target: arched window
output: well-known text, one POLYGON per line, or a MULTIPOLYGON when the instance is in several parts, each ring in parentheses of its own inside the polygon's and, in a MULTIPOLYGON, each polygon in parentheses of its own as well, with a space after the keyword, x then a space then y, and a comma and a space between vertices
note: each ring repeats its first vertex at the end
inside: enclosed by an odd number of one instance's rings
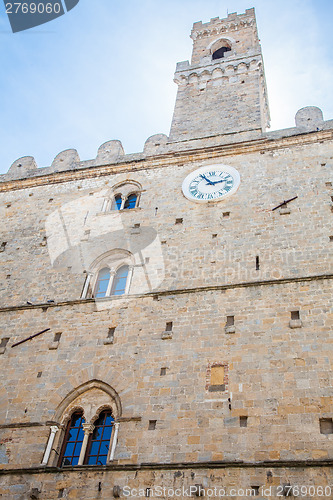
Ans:
POLYGON ((106 198, 104 199, 102 207, 102 212, 116 211, 121 210, 138 208, 140 199, 140 194, 142 191, 142 187, 139 183, 135 181, 129 180, 114 186, 109 192, 106 198))
POLYGON ((133 193, 126 198, 123 209, 132 209, 136 207, 137 198, 137 194, 133 193))
POLYGON ((99 271, 95 287, 94 297, 97 298, 101 298, 106 296, 110 280, 111 275, 110 274, 110 269, 108 268, 104 268, 99 271))
POLYGON ((218 49, 213 52, 212 57, 213 60, 223 58, 225 53, 226 52, 231 51, 231 48, 227 46, 224 46, 218 49))
POLYGON ((86 277, 81 294, 81 299, 87 299, 91 298, 102 299, 112 296, 124 295, 129 293, 131 283, 134 272, 134 267, 135 260, 133 256, 128 250, 120 249, 113 249, 103 254, 94 261, 85 273, 86 277))
POLYGON ((112 205, 112 209, 115 210, 120 210, 122 206, 122 196, 121 194, 117 194, 114 199, 114 201, 112 205))
POLYGON ((82 411, 78 411, 72 414, 71 420, 68 423, 60 456, 59 461, 59 466, 73 465, 77 465, 78 463, 83 441, 84 433, 82 425, 84 422, 83 413, 82 411))
POLYGON ((110 410, 106 410, 101 412, 98 419, 94 423, 94 430, 91 436, 88 444, 87 451, 85 459, 85 464, 94 465, 106 465, 109 449, 114 419, 112 415, 110 410))
POLYGON ((124 265, 119 268, 116 273, 113 280, 112 286, 111 295, 122 295, 125 293, 128 275, 129 271, 129 267, 128 265, 124 265))

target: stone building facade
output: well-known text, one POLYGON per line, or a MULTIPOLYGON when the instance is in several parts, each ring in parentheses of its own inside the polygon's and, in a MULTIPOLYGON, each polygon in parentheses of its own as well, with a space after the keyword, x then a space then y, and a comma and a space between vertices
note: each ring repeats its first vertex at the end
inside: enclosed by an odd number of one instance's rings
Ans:
POLYGON ((0 244, 1 284, 0 493, 1 498, 13 500, 37 499, 182 498, 199 496, 242 499, 251 496, 267 500, 289 496, 306 498, 333 498, 332 284, 333 272, 333 120, 324 121, 320 109, 311 106, 297 111, 295 128, 266 133, 269 117, 264 71, 253 8, 244 13, 193 25, 193 61, 178 63, 175 78, 179 87, 170 135, 157 134, 147 140, 142 153, 126 155, 119 140, 102 144, 95 160, 81 161, 75 149, 60 153, 50 167, 38 169, 32 156, 18 159, 0 179, 1 239, 0 244), (231 196, 221 188, 215 199, 190 200, 183 181, 196 170, 207 192, 223 181, 216 172, 239 172, 240 182, 231 196), (103 414, 112 422, 103 454, 92 464, 92 446, 103 414), (70 426, 77 416, 81 427, 71 451, 70 426))

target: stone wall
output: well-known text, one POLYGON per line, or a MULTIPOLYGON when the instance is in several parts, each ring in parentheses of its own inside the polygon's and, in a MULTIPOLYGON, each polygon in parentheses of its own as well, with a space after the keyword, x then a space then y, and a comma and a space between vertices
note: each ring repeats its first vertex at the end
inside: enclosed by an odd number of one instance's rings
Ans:
POLYGON ((175 498, 195 498, 199 492, 207 498, 232 498, 236 500, 243 500, 247 498, 254 498, 274 500, 285 498, 284 492, 294 493, 294 497, 309 498, 332 498, 332 469, 324 465, 320 468, 312 468, 299 464, 288 468, 265 464, 261 466, 226 464, 212 468, 204 464, 200 467, 183 467, 181 463, 171 467, 165 466, 157 469, 147 466, 135 468, 104 468, 98 472, 89 467, 68 471, 58 471, 54 469, 43 471, 34 470, 28 471, 18 471, 6 476, 0 474, 1 480, 0 493, 4 498, 22 500, 33 498, 40 500, 54 500, 58 498, 79 499, 83 498, 83 491, 85 500, 108 500, 114 498, 148 498, 165 500, 175 498))
POLYGON ((107 166, 75 173, 67 172, 64 182, 57 183, 57 176, 35 179, 33 188, 17 189, 21 183, 8 184, 0 195, 0 213, 6 224, 1 233, 2 243, 7 243, 0 254, 2 264, 2 284, 0 295, 2 306, 24 305, 28 301, 35 303, 80 299, 86 272, 97 257, 113 248, 127 249, 133 256, 134 268, 130 294, 211 285, 224 285, 243 282, 332 273, 332 232, 331 227, 333 187, 331 141, 306 143, 309 133, 275 143, 275 147, 262 147, 258 140, 256 150, 248 151, 225 148, 167 157, 144 162, 112 167, 107 166), (241 184, 236 194, 222 202, 203 205, 187 201, 181 192, 181 184, 187 174, 200 166, 219 163, 233 166, 240 172, 241 184), (114 186, 131 179, 143 186, 138 209, 118 212, 102 212, 103 202, 112 196, 114 186), (295 196, 299 197, 288 204, 288 210, 272 209, 295 196), (256 256, 260 261, 258 271, 256 264, 256 256), (176 224, 176 219, 182 219, 182 223, 176 224), (134 229, 134 224, 140 224, 140 228, 134 229))

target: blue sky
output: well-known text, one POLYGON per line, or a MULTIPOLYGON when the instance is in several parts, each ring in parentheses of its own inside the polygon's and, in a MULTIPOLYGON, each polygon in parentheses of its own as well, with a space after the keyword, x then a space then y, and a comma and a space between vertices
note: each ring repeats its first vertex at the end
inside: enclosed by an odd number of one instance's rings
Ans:
POLYGON ((333 79, 333 0, 230 0, 226 1, 210 0, 128 0, 124 2, 109 0, 80 0, 79 4, 67 14, 40 27, 16 34, 12 34, 2 1, 0 5, 0 143, 1 149, 0 172, 5 173, 16 158, 28 155, 34 156, 39 167, 48 166, 60 151, 70 148, 76 148, 82 160, 94 158, 100 145, 107 140, 121 139, 126 153, 142 151, 145 140, 155 133, 169 133, 177 87, 172 81, 176 62, 190 59, 192 43, 189 36, 193 22, 200 21, 207 22, 213 17, 226 17, 228 11, 242 13, 248 8, 255 7, 259 32, 263 50, 273 129, 293 127, 295 113, 299 108, 309 105, 319 106, 323 110, 325 119, 333 119, 332 83, 333 79))

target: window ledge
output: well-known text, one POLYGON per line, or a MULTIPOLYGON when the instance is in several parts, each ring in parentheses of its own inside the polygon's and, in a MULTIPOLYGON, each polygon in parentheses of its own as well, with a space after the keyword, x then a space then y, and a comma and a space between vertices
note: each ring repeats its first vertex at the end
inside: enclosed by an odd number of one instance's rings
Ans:
POLYGON ((280 212, 280 215, 286 215, 291 213, 291 212, 290 208, 286 207, 282 207, 284 208, 281 208, 279 212, 280 212))
POLYGON ((131 212, 129 213, 138 212, 143 209, 141 208, 143 207, 135 207, 137 208, 130 209, 112 210, 110 210, 103 212, 102 211, 97 213, 96 215, 99 216, 103 216, 113 214, 131 212))
POLYGON ((114 340, 112 339, 105 339, 103 342, 104 345, 107 345, 114 344, 114 340))
POLYGON ((302 321, 299 319, 295 320, 290 320, 289 324, 290 328, 295 329, 293 328, 298 328, 302 327, 302 321))
POLYGON ((106 302, 112 300, 119 300, 123 298, 126 298, 130 295, 128 294, 123 294, 121 295, 112 295, 104 297, 100 297, 96 298, 96 297, 87 298, 83 298, 81 299, 82 301, 87 300, 91 301, 91 300, 99 302, 106 302))
POLYGON ((55 341, 50 344, 49 345, 49 350, 54 350, 58 349, 59 345, 59 341, 55 341))
POLYGON ((230 334, 234 334, 235 332, 235 326, 231 325, 233 326, 229 325, 231 326, 226 326, 225 329, 225 333, 230 334))
POLYGON ((166 331, 162 333, 161 338, 163 340, 172 339, 173 335, 173 332, 171 331, 166 331))
POLYGON ((208 392, 224 392, 226 391, 226 387, 225 384, 220 384, 222 385, 210 385, 208 388, 208 392))

